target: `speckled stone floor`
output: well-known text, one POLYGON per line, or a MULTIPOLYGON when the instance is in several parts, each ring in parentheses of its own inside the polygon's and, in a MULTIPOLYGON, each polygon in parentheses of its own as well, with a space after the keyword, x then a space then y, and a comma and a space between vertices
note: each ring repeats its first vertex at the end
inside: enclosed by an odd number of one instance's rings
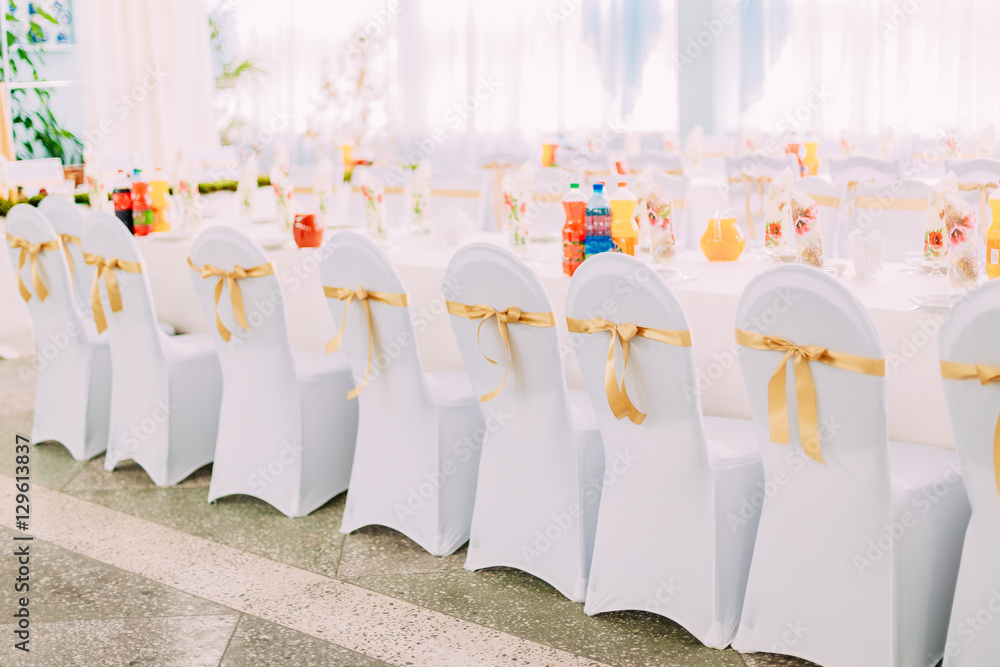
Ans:
MULTIPOLYGON (((463 570, 465 549, 445 559, 431 556, 389 528, 366 528, 344 537, 338 531, 345 498, 342 494, 306 518, 288 519, 264 503, 248 497, 225 498, 212 506, 206 502, 211 469, 207 467, 173 488, 158 489, 139 467, 127 462, 114 472, 103 471, 103 457, 76 463, 58 443, 44 443, 32 449, 32 522, 31 653, 12 650, 14 592, 7 582, 0 586, 1 665, 75 666, 242 667, 354 665, 573 665, 769 667, 810 665, 800 660, 765 654, 744 655, 705 648, 677 624, 649 613, 621 612, 589 617, 548 585, 520 571, 498 568, 475 573, 463 570)), ((14 435, 30 433, 34 396, 33 359, 0 362, 0 507, 13 511, 14 435)), ((13 558, 0 556, 0 583, 13 581, 18 566, 13 558)), ((0 527, 0 538, 9 544, 16 531, 0 527)))

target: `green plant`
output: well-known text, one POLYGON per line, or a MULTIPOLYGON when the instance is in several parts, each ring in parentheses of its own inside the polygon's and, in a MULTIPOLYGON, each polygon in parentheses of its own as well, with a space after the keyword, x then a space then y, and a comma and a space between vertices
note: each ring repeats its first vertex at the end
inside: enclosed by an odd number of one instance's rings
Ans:
MULTIPOLYGON (((13 128, 18 158, 59 157, 66 164, 76 164, 82 162, 82 143, 74 134, 64 128, 51 110, 51 91, 44 88, 14 88, 10 90, 13 128)), ((31 81, 39 81, 39 69, 44 63, 43 31, 41 22, 57 23, 56 19, 35 5, 35 10, 26 21, 17 18, 15 1, 9 0, 9 9, 6 14, 7 27, 5 36, 8 52, 8 60, 5 64, 4 79, 13 80, 17 77, 22 81, 29 76, 31 81)))

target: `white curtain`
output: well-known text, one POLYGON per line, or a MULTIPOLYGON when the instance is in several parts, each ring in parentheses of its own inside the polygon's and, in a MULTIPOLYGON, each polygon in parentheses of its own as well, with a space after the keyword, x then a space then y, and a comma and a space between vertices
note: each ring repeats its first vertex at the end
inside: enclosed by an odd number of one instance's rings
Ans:
POLYGON ((170 167, 181 149, 189 155, 218 147, 218 139, 213 120, 214 80, 211 61, 207 16, 203 0, 79 0, 77 22, 84 66, 85 156, 90 157, 113 154, 130 156, 149 167, 170 167))
POLYGON ((1000 4, 992 0, 817 0, 789 3, 791 30, 780 56, 767 65, 763 97, 743 112, 743 125, 771 129, 797 112, 806 119, 796 130, 835 135, 844 127, 857 134, 874 134, 884 127, 892 127, 898 132, 933 135, 951 127, 970 135, 1000 117, 1000 78, 995 63, 1000 62, 1000 42, 994 29, 1000 19, 1000 4), (801 107, 820 97, 825 99, 807 113, 801 107))

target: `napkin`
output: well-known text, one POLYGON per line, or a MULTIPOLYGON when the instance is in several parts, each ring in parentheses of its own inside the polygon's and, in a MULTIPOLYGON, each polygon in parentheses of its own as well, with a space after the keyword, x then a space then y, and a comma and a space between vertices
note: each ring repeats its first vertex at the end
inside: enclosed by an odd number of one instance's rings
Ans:
POLYGON ((430 239, 448 245, 459 245, 469 235, 474 232, 474 225, 468 215, 461 209, 455 206, 450 206, 438 216, 438 221, 431 230, 430 239))
MULTIPOLYGON (((334 203, 334 194, 338 184, 335 175, 338 171, 331 159, 327 157, 323 157, 318 160, 315 168, 313 188, 320 222, 324 227, 331 224, 333 219, 334 203)), ((340 180, 342 184, 343 163, 340 159, 339 170, 341 174, 340 180)))
MULTIPOLYGON (((278 223, 290 229, 294 223, 294 214, 293 197, 294 189, 289 177, 276 161, 269 173, 269 178, 275 197, 277 212, 276 219, 278 223)), ((277 161, 277 146, 276 148, 276 159, 277 161)))
POLYGON ((895 143, 894 131, 891 127, 887 127, 882 129, 878 137, 878 145, 877 150, 879 159, 890 159, 893 157, 895 148, 894 141, 895 143))
POLYGON ((384 195, 384 187, 376 178, 369 168, 355 167, 354 176, 357 180, 364 200, 366 227, 370 237, 377 240, 384 240, 387 235, 384 195))
POLYGON ((743 147, 745 153, 752 154, 758 152, 761 147, 761 135, 759 131, 749 130, 744 133, 744 143, 743 147))
POLYGON ((665 132, 663 135, 663 143, 664 149, 667 154, 674 155, 678 154, 680 151, 679 146, 680 142, 677 133, 669 132, 665 132))
POLYGON ((863 236, 859 230, 852 230, 848 236, 848 250, 853 261, 857 277, 870 280, 883 264, 885 253, 885 239, 877 231, 873 231, 863 236))
POLYGON ((847 156, 852 156, 856 154, 857 150, 856 143, 851 133, 847 129, 842 129, 840 133, 840 142, 842 155, 847 156))
POLYGON ((944 242, 947 232, 946 225, 943 215, 943 210, 946 204, 946 196, 951 195, 957 195, 957 179, 954 172, 948 172, 944 178, 939 181, 933 186, 929 195, 925 219, 924 257, 928 260, 934 260, 942 258, 947 252, 947 247, 944 242))
POLYGON ((946 147, 946 152, 949 158, 954 159, 961 159, 962 148, 960 138, 955 128, 949 127, 945 133, 946 147))
POLYGON ((765 209, 765 247, 776 251, 784 247, 786 241, 785 236, 791 228, 792 223, 789 192, 793 178, 793 173, 790 167, 786 167, 768 185, 765 209))
POLYGON ((976 285, 978 270, 978 233, 977 214, 975 208, 956 194, 946 194, 941 216, 947 230, 949 277, 953 285, 960 288, 968 288, 976 285))
POLYGON ((633 177, 631 184, 631 190, 636 198, 636 204, 633 215, 636 222, 640 237, 640 242, 644 248, 648 240, 649 232, 649 222, 646 214, 647 208, 647 199, 653 188, 653 169, 645 169, 633 177))
POLYGON ((658 186, 654 185, 648 190, 645 209, 648 221, 651 256, 654 263, 660 264, 670 263, 676 256, 676 242, 674 229, 673 202, 658 186))
POLYGON ((684 149, 684 153, 688 160, 696 165, 700 163, 704 149, 704 129, 700 124, 696 124, 688 133, 685 140, 684 149))
MULTIPOLYGON (((977 156, 981 158, 992 156, 993 150, 995 129, 993 123, 991 123, 981 130, 977 138, 977 156)), ((981 224, 985 224, 985 221, 980 221, 981 224)))
POLYGON ((255 153, 251 152, 242 163, 239 178, 237 185, 237 197, 240 214, 248 220, 251 219, 251 215, 254 195, 257 189, 257 181, 259 170, 259 165, 257 157, 255 153))
POLYGON ((414 170, 410 186, 411 207, 413 224, 420 231, 426 231, 430 228, 429 209, 431 197, 431 163, 427 160, 423 160, 414 170))
POLYGON ((526 250, 530 229, 530 222, 527 210, 525 193, 529 191, 517 177, 517 171, 514 175, 508 174, 503 177, 501 186, 504 210, 504 219, 510 245, 516 252, 526 250))
POLYGON ((818 206, 815 201, 796 186, 791 186, 788 192, 791 220, 794 225, 798 262, 819 268, 823 266, 822 242, 818 217, 818 206))
POLYGON ((174 188, 175 200, 178 204, 178 215, 181 229, 190 228, 197 225, 201 221, 204 205, 197 185, 194 181, 192 175, 193 168, 191 163, 185 159, 181 151, 178 155, 174 188))

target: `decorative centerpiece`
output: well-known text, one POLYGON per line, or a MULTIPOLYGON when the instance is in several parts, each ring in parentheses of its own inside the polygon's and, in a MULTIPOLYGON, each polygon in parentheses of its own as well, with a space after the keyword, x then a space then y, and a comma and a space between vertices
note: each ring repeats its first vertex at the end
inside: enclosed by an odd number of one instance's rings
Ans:
POLYGON ((795 232, 797 257, 799 262, 805 264, 819 268, 823 267, 823 258, 822 245, 818 215, 818 206, 814 200, 799 189, 793 186, 790 190, 789 194, 791 214, 795 232))
POLYGON ((954 172, 949 172, 946 176, 935 184, 930 191, 925 218, 924 259, 928 261, 943 261, 948 249, 944 242, 947 235, 947 226, 944 216, 944 209, 949 195, 958 196, 957 179, 954 172))
POLYGON ((978 283, 978 233, 977 214, 974 208, 958 195, 947 195, 945 205, 941 214, 946 226, 948 241, 948 275, 953 285, 961 289, 969 289, 978 283))
POLYGON ((411 191, 411 204, 412 220, 415 231, 426 234, 430 229, 429 211, 431 194, 431 166, 429 161, 424 160, 415 167, 410 185, 411 191))
POLYGON ((357 171, 361 194, 364 200, 365 208, 366 229, 370 237, 379 241, 384 241, 387 237, 385 217, 384 188, 376 179, 369 169, 362 169, 358 175, 357 171))
POLYGON ((502 182, 502 192, 505 217, 505 224, 508 234, 508 238, 511 248, 517 254, 523 254, 527 252, 530 229, 530 221, 528 217, 524 190, 516 180, 510 175, 505 175, 502 182))

